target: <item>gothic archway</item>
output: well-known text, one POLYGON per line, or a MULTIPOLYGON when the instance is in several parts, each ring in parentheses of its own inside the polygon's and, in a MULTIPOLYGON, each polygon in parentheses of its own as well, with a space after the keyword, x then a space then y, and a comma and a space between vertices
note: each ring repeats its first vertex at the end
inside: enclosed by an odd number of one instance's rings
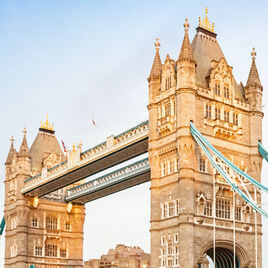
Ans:
MULTIPOLYGON (((232 250, 226 248, 220 247, 216 247, 215 250, 215 267, 218 268, 234 268, 234 255, 232 250)), ((213 248, 210 248, 206 253, 211 259, 212 261, 213 259, 213 248)), ((235 261, 236 263, 235 268, 240 268, 240 262, 238 256, 236 255, 235 261)))
MULTIPOLYGON (((216 240, 215 245, 216 254, 216 258, 215 265, 216 263, 216 268, 234 268, 234 256, 233 251, 234 245, 232 241, 224 240, 216 240)), ((236 243, 235 247, 236 255, 236 268, 249 268, 251 262, 245 250, 242 246, 237 243, 236 243)), ((198 267, 203 268, 209 268, 209 264, 207 259, 206 256, 208 256, 210 260, 214 261, 213 260, 213 241, 209 241, 203 248, 202 253, 199 263, 198 267)))

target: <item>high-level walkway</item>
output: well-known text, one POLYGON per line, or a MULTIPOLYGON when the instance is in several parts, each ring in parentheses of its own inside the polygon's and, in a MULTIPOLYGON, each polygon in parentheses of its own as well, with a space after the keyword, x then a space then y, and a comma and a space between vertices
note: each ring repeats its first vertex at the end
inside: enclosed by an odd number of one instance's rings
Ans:
POLYGON ((93 175, 104 170, 140 155, 148 152, 148 121, 146 121, 116 136, 109 136, 106 141, 98 145, 83 152, 75 149, 68 153, 67 160, 60 164, 48 170, 43 169, 41 174, 26 179, 24 188, 23 188, 21 193, 37 197, 43 196, 57 190, 93 175))

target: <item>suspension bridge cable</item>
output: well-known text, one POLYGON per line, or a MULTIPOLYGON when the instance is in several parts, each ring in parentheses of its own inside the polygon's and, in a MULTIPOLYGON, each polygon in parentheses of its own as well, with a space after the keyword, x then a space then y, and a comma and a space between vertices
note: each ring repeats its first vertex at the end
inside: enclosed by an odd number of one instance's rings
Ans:
POLYGON ((215 168, 213 168, 213 254, 214 268, 216 268, 216 250, 215 246, 216 242, 216 201, 215 203, 216 197, 215 180, 215 168))
POLYGON ((266 161, 268 162, 268 153, 260 142, 259 140, 258 145, 258 150, 259 152, 266 161))
POLYGON ((256 204, 246 188, 243 180, 246 179, 251 184, 252 184, 260 190, 267 192, 268 188, 256 181, 238 168, 230 161, 223 157, 221 153, 220 153, 202 136, 194 126, 191 121, 191 133, 196 141, 204 152, 209 160, 216 169, 222 176, 226 181, 246 202, 250 204, 253 209, 268 218, 268 213, 261 208, 258 204, 256 204), (238 187, 235 184, 225 169, 218 163, 214 160, 215 156, 223 162, 223 164, 227 165, 228 169, 230 168, 233 172, 237 173, 243 178, 238 178, 243 186, 246 193, 245 193, 238 187), (214 154, 214 158, 209 150, 210 149, 214 154))
POLYGON ((215 155, 223 161, 231 168, 240 175, 247 179, 250 182, 254 185, 266 192, 268 193, 268 188, 257 181, 255 180, 243 171, 238 168, 228 159, 224 156, 210 144, 207 140, 196 128, 192 122, 190 122, 191 133, 194 137, 198 137, 204 145, 208 147, 215 155))
POLYGON ((236 227, 235 222, 236 218, 235 215, 236 217, 235 208, 235 192, 233 189, 233 254, 234 268, 236 268, 236 235, 235 230, 236 232, 236 227))
MULTIPOLYGON (((257 237, 257 211, 254 211, 255 220, 254 224, 255 222, 255 267, 258 268, 258 252, 257 237)), ((254 188, 254 193, 255 199, 257 202, 257 195, 256 188, 254 188)))

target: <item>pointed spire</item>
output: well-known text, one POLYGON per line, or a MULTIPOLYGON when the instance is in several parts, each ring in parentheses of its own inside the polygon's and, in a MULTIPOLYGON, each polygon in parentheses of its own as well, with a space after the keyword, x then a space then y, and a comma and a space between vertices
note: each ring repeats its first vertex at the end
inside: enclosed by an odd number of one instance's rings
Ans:
POLYGON ((248 78, 246 86, 253 85, 255 85, 256 84, 261 86, 261 84, 257 68, 255 60, 256 58, 257 53, 256 52, 255 48, 253 47, 251 54, 252 58, 252 63, 248 78))
POLYGON ((19 150, 19 154, 22 155, 29 155, 29 151, 27 142, 26 137, 26 132, 27 134, 26 128, 24 128, 23 133, 23 138, 21 146, 19 150))
POLYGON ((192 48, 190 42, 188 34, 188 30, 190 26, 189 25, 187 17, 185 20, 185 23, 183 24, 185 31, 184 39, 182 44, 181 49, 178 60, 179 61, 185 60, 195 62, 195 60, 193 54, 192 48))
POLYGON ((166 64, 169 60, 170 62, 170 57, 168 53, 166 56, 165 62, 166 64))
POLYGON ((10 164, 12 159, 12 157, 15 151, 14 148, 14 140, 13 135, 10 140, 11 142, 10 148, 7 159, 6 160, 5 164, 10 164))
POLYGON ((159 52, 160 46, 159 40, 160 39, 156 38, 155 46, 156 50, 155 58, 154 59, 150 74, 150 78, 152 76, 157 76, 161 74, 162 65, 160 56, 159 52))

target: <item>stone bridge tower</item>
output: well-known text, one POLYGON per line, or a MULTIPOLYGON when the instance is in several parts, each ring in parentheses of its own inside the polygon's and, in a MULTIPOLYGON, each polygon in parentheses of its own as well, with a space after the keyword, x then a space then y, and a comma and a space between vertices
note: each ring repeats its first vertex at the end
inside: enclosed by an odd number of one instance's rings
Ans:
POLYGON ((25 179, 36 175, 43 171, 52 167, 64 160, 64 156, 58 143, 54 133, 53 126, 46 121, 41 127, 30 149, 28 147, 25 129, 22 143, 18 152, 14 147, 12 138, 9 154, 6 161, 5 192, 5 201, 4 214, 6 222, 5 253, 5 267, 15 268, 29 268, 32 264, 35 268, 83 267, 83 238, 84 206, 65 204, 64 199, 66 189, 62 189, 54 192, 39 199, 21 194, 25 179))
MULTIPOLYGON (((194 123, 198 130, 219 150, 237 166, 259 181, 261 173, 262 159, 258 152, 258 142, 262 137, 262 87, 255 62, 256 52, 252 51, 252 64, 246 86, 237 83, 232 72, 232 68, 228 63, 218 43, 214 29, 214 24, 210 24, 206 14, 204 21, 199 18, 199 25, 196 30, 196 34, 191 44, 188 35, 189 25, 187 18, 184 24, 185 34, 177 59, 173 60, 168 54, 162 64, 159 52, 160 44, 156 41, 156 53, 148 81, 149 85, 149 156, 151 168, 151 263, 153 267, 208 268, 207 256, 213 258, 213 171, 210 163, 192 137, 190 133, 190 120, 194 123)), ((217 267, 233 267, 233 207, 232 191, 219 174, 216 174, 216 233, 215 242, 217 267)), ((257 258, 258 268, 261 268, 262 253, 261 248, 261 218, 258 216, 257 257, 255 253, 256 246, 255 242, 254 213, 244 201, 236 196, 235 203, 236 238, 235 242, 236 254, 236 268, 247 268, 254 267, 257 258)))

